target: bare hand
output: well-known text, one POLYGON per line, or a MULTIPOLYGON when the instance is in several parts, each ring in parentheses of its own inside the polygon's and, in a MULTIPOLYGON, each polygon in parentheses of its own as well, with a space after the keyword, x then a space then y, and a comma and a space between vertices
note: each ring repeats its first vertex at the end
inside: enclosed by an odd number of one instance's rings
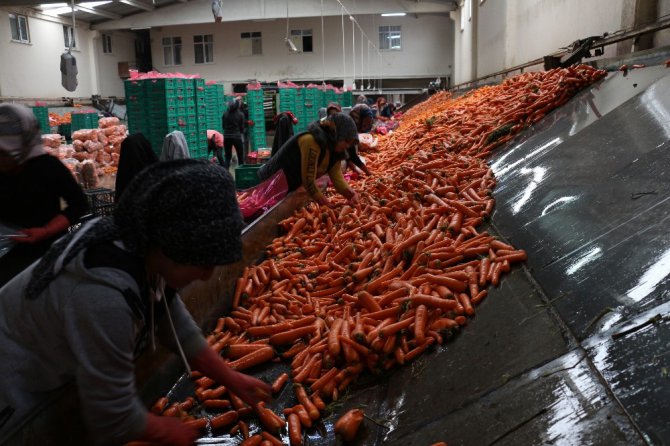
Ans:
POLYGON ((359 202, 359 195, 356 191, 352 191, 352 195, 348 198, 348 203, 351 205, 357 205, 359 202))
POLYGON ((29 228, 19 231, 26 236, 11 237, 11 240, 17 243, 34 244, 40 242, 48 237, 48 234, 45 228, 41 227, 37 227, 35 228, 29 228))
POLYGON ((271 398, 271 394, 272 390, 270 385, 260 380, 240 372, 234 372, 234 376, 230 377, 233 381, 230 384, 231 391, 238 396, 244 401, 250 405, 254 405, 262 401, 269 401, 271 398))

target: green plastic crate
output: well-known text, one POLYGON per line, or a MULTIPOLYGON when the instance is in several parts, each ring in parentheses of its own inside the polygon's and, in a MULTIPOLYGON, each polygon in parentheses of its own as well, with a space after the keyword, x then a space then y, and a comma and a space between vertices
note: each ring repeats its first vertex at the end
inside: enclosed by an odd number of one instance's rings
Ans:
POLYGON ((260 183, 257 173, 261 165, 243 165, 235 168, 235 181, 237 189, 246 189, 254 186, 260 183))
POLYGON ((44 106, 31 107, 36 119, 39 124, 41 132, 46 134, 50 132, 50 128, 48 112, 48 107, 44 106))

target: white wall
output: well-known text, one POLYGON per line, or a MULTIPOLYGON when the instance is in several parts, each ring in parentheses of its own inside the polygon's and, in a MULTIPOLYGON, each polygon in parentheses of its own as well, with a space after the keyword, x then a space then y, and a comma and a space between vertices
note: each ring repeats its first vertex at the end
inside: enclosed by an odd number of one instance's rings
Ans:
MULTIPOLYGON (((476 4, 477 29, 473 32, 473 22, 467 22, 464 32, 460 31, 460 10, 451 13, 456 25, 454 41, 457 45, 455 55, 455 83, 466 82, 485 75, 541 58, 569 45, 577 39, 619 30, 622 22, 622 12, 625 0, 485 0, 483 4, 478 0, 474 0, 476 4), (476 50, 477 62, 472 64, 472 42, 477 43, 476 50), (473 64, 476 69, 476 74, 472 68, 473 64)), ((605 57, 614 55, 617 48, 613 45, 605 48, 605 57)), ((662 0, 665 4, 670 0, 662 0)))
POLYGON ((117 96, 121 97, 125 96, 123 81, 118 74, 118 62, 124 62, 135 63, 135 36, 133 32, 113 31, 105 31, 104 33, 111 35, 112 43, 112 52, 107 54, 103 53, 102 48, 102 33, 96 31, 93 40, 93 45, 95 57, 95 68, 97 80, 97 94, 104 96, 117 96))
MULTIPOLYGON (((670 45, 670 29, 666 29, 656 33, 654 37, 654 46, 657 47, 663 46, 670 45)), ((670 14, 670 0, 658 0, 658 16, 659 18, 670 14)))
POLYGON ((71 93, 61 86, 60 56, 65 50, 63 34, 63 24, 70 25, 70 20, 65 21, 41 15, 28 9, 16 8, 0 8, 0 57, 7 65, 0 72, 0 96, 7 97, 56 99, 62 97, 89 97, 94 94, 110 94, 123 95, 123 85, 117 74, 117 61, 126 60, 134 54, 134 46, 131 33, 114 32, 118 38, 112 38, 118 43, 113 55, 102 55, 102 48, 97 31, 90 31, 87 23, 76 22, 76 38, 77 48, 72 51, 77 61, 78 73, 78 88, 71 93), (8 16, 10 12, 27 16, 30 40, 28 44, 12 42, 8 16))
POLYGON ((363 37, 363 59, 361 63, 361 34, 357 27, 355 34, 355 47, 352 48, 352 22, 345 16, 344 31, 344 65, 343 67, 342 17, 325 17, 324 24, 326 38, 325 47, 325 64, 322 56, 321 17, 290 19, 290 29, 313 29, 313 53, 290 53, 284 43, 286 20, 229 22, 165 27, 151 31, 153 64, 155 68, 164 72, 198 73, 206 79, 221 81, 227 84, 255 79, 261 81, 321 79, 325 71, 325 79, 346 79, 349 85, 353 76, 354 60, 357 79, 382 72, 384 78, 402 78, 444 76, 450 74, 450 66, 453 62, 453 46, 449 42, 454 31, 451 22, 446 16, 428 15, 383 18, 379 16, 356 16, 367 37, 363 37), (378 29, 379 25, 402 25, 402 51, 382 51, 381 63, 375 49, 371 47, 368 59, 368 38, 378 47, 378 29), (214 34, 214 64, 194 64, 193 34, 214 34), (182 52, 183 66, 163 66, 162 37, 181 36, 183 45, 182 52), (263 56, 240 56, 240 33, 261 31, 263 41, 263 56))

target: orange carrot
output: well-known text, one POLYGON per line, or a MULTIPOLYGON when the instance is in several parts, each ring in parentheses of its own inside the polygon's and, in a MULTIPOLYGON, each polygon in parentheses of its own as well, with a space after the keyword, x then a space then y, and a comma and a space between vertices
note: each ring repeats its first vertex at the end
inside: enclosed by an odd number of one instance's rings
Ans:
POLYGON ((297 414, 293 413, 288 415, 288 427, 290 446, 298 446, 302 445, 302 434, 301 423, 300 419, 297 414))
POLYGON ((266 348, 265 346, 238 359, 229 363, 228 366, 235 370, 241 371, 266 362, 274 358, 275 354, 274 349, 268 346, 266 348))
POLYGON ((276 394, 280 391, 287 381, 289 377, 288 373, 283 373, 277 377, 274 381, 271 386, 272 390, 272 393, 276 394))
POLYGON ((345 441, 351 441, 355 438, 359 428, 364 418, 364 412, 360 409, 352 409, 340 417, 335 423, 334 432, 338 435, 345 441))

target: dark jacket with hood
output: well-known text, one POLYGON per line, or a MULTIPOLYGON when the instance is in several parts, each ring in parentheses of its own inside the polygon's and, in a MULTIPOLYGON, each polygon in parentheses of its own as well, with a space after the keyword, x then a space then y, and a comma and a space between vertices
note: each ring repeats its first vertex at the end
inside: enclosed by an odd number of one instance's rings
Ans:
POLYGON ((245 131, 246 123, 245 116, 241 110, 239 101, 235 100, 229 102, 228 108, 222 117, 222 122, 224 138, 237 138, 242 139, 245 131))

